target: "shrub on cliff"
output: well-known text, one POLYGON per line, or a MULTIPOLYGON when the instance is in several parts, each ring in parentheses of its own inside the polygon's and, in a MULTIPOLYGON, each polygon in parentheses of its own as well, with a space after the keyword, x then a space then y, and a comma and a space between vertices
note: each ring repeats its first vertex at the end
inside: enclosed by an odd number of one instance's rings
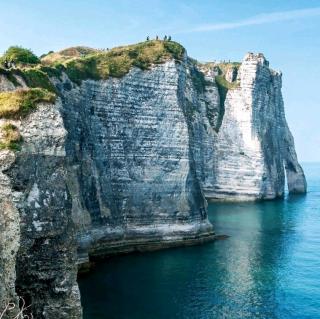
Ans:
POLYGON ((5 118, 19 118, 25 116, 31 112, 34 109, 38 103, 42 102, 49 103, 54 103, 56 99, 56 95, 48 90, 40 88, 33 88, 29 89, 22 89, 14 91, 0 93, 0 117, 5 118))
POLYGON ((6 60, 7 61, 13 62, 16 64, 36 64, 41 63, 39 59, 31 50, 27 49, 17 46, 10 46, 1 58, 1 64, 4 64, 6 60))
POLYGON ((1 134, 2 136, 0 140, 0 150, 3 149, 18 150, 20 149, 20 145, 22 141, 22 138, 17 127, 11 123, 6 123, 2 125, 1 130, 1 134))
POLYGON ((14 70, 13 74, 19 75, 23 78, 26 84, 29 88, 42 88, 52 92, 56 92, 56 90, 52 83, 50 81, 48 75, 44 71, 37 67, 33 67, 35 68, 26 68, 14 70))

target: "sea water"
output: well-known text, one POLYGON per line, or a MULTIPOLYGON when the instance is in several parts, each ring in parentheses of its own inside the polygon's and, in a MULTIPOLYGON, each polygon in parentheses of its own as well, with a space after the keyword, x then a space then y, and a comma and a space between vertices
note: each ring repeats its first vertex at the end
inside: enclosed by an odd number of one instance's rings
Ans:
POLYGON ((304 168, 308 183, 308 192, 306 196, 287 196, 281 200, 256 203, 209 204, 209 217, 214 226, 216 233, 229 235, 230 238, 199 246, 172 249, 155 252, 114 257, 98 264, 93 272, 79 279, 85 319, 109 318, 114 319, 148 319, 195 318, 208 319, 223 318, 227 319, 248 318, 320 319, 320 163, 307 163, 304 168))

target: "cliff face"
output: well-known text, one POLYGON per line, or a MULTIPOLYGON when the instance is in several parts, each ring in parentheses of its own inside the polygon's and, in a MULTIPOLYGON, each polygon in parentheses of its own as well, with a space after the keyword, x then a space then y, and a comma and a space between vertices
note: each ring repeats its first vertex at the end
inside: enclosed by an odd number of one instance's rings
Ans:
MULTIPOLYGON (((205 195, 208 199, 237 200, 252 200, 282 196, 284 188, 285 165, 290 192, 303 192, 307 189, 303 172, 297 161, 292 138, 285 120, 281 89, 281 75, 271 70, 263 56, 248 54, 239 69, 226 68, 223 83, 230 86, 228 91, 220 84, 216 65, 198 65, 185 54, 179 59, 168 59, 145 70, 133 66, 122 76, 93 80, 85 79, 77 84, 70 80, 74 73, 50 73, 50 79, 59 97, 55 103, 40 103, 35 110, 26 116, 9 120, 23 137, 20 150, 16 151, 6 148, 0 150, 1 171, 0 176, 0 280, 5 284, 0 287, 0 310, 10 301, 17 302, 18 295, 23 296, 36 318, 81 318, 80 296, 76 282, 76 263, 83 265, 89 260, 116 253, 156 249, 178 245, 187 245, 214 239, 214 233, 207 216, 205 195)), ((0 73, 0 92, 14 92, 19 84, 27 88, 27 83, 18 75, 14 73, 15 81, 0 73)), ((9 121, 1 118, 1 125, 9 121)))
POLYGON ((70 162, 70 188, 73 193, 73 215, 81 230, 79 234, 80 255, 85 261, 88 251, 93 258, 108 254, 136 250, 152 249, 181 244, 189 244, 210 239, 213 235, 212 228, 207 219, 206 204, 196 174, 195 164, 191 147, 192 139, 190 131, 191 122, 189 118, 185 96, 186 78, 185 65, 171 60, 146 72, 135 68, 122 78, 102 81, 84 81, 80 87, 71 84, 67 78, 63 81, 56 84, 63 96, 63 116, 68 135, 66 146, 66 152, 70 162))
MULTIPOLYGON (((61 103, 38 105, 37 110, 22 120, 9 121, 15 124, 23 138, 22 150, 15 152, 4 150, 0 151, 1 161, 0 188, 1 200, 0 271, 1 280, 0 299, 2 311, 12 301, 16 306, 14 310, 5 312, 8 318, 12 318, 18 304, 18 296, 24 297, 25 307, 32 306, 25 311, 25 316, 31 308, 34 318, 80 318, 81 314, 80 296, 76 280, 77 272, 76 238, 76 232, 71 219, 71 199, 66 182, 67 164, 66 166, 65 141, 66 133, 61 115, 61 103)), ((1 120, 1 127, 5 120, 1 120)))
POLYGON ((228 90, 225 97, 222 123, 217 133, 211 137, 214 141, 212 151, 213 157, 212 170, 212 177, 203 179, 203 187, 206 197, 211 200, 244 200, 271 199, 283 196, 285 183, 285 170, 289 193, 304 193, 306 189, 306 181, 295 152, 293 139, 286 122, 281 91, 281 73, 270 70, 268 62, 263 55, 248 53, 238 70, 232 66, 227 69, 226 76, 230 82, 234 84, 233 88, 228 90))

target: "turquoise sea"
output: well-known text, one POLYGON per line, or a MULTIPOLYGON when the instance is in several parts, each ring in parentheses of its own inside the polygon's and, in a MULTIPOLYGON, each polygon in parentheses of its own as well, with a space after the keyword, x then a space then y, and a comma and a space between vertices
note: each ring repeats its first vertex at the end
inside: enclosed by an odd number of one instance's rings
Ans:
POLYGON ((79 279, 85 319, 172 319, 178 318, 215 319, 261 318, 302 319, 320 319, 320 163, 303 164, 308 183, 308 192, 306 196, 288 196, 283 200, 255 203, 227 204, 209 204, 209 215, 217 234, 228 234, 230 238, 199 246, 180 248, 141 254, 135 254, 111 258, 97 265, 95 271, 79 279))

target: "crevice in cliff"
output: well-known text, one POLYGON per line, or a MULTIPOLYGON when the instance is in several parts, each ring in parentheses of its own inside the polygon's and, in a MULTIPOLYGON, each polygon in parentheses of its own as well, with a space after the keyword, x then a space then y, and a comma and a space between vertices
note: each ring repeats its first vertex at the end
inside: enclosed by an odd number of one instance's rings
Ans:
MULTIPOLYGON (((187 184, 190 184, 195 191, 192 195, 196 196, 195 203, 190 201, 190 206, 192 210, 200 210, 200 216, 202 220, 207 220, 207 214, 206 201, 200 183, 201 179, 197 175, 196 163, 193 155, 195 139, 193 130, 195 129, 192 124, 193 118, 190 114, 190 107, 195 108, 190 103, 185 97, 186 85, 186 78, 184 72, 179 72, 178 85, 177 91, 179 104, 181 105, 187 126, 188 130, 188 149, 189 163, 190 167, 187 180, 187 184), (201 205, 199 208, 199 204, 201 205)), ((190 69, 192 82, 198 94, 202 94, 205 90, 206 82, 205 78, 202 72, 201 72, 194 67, 190 69)), ((192 199, 192 196, 189 198, 192 199)))

